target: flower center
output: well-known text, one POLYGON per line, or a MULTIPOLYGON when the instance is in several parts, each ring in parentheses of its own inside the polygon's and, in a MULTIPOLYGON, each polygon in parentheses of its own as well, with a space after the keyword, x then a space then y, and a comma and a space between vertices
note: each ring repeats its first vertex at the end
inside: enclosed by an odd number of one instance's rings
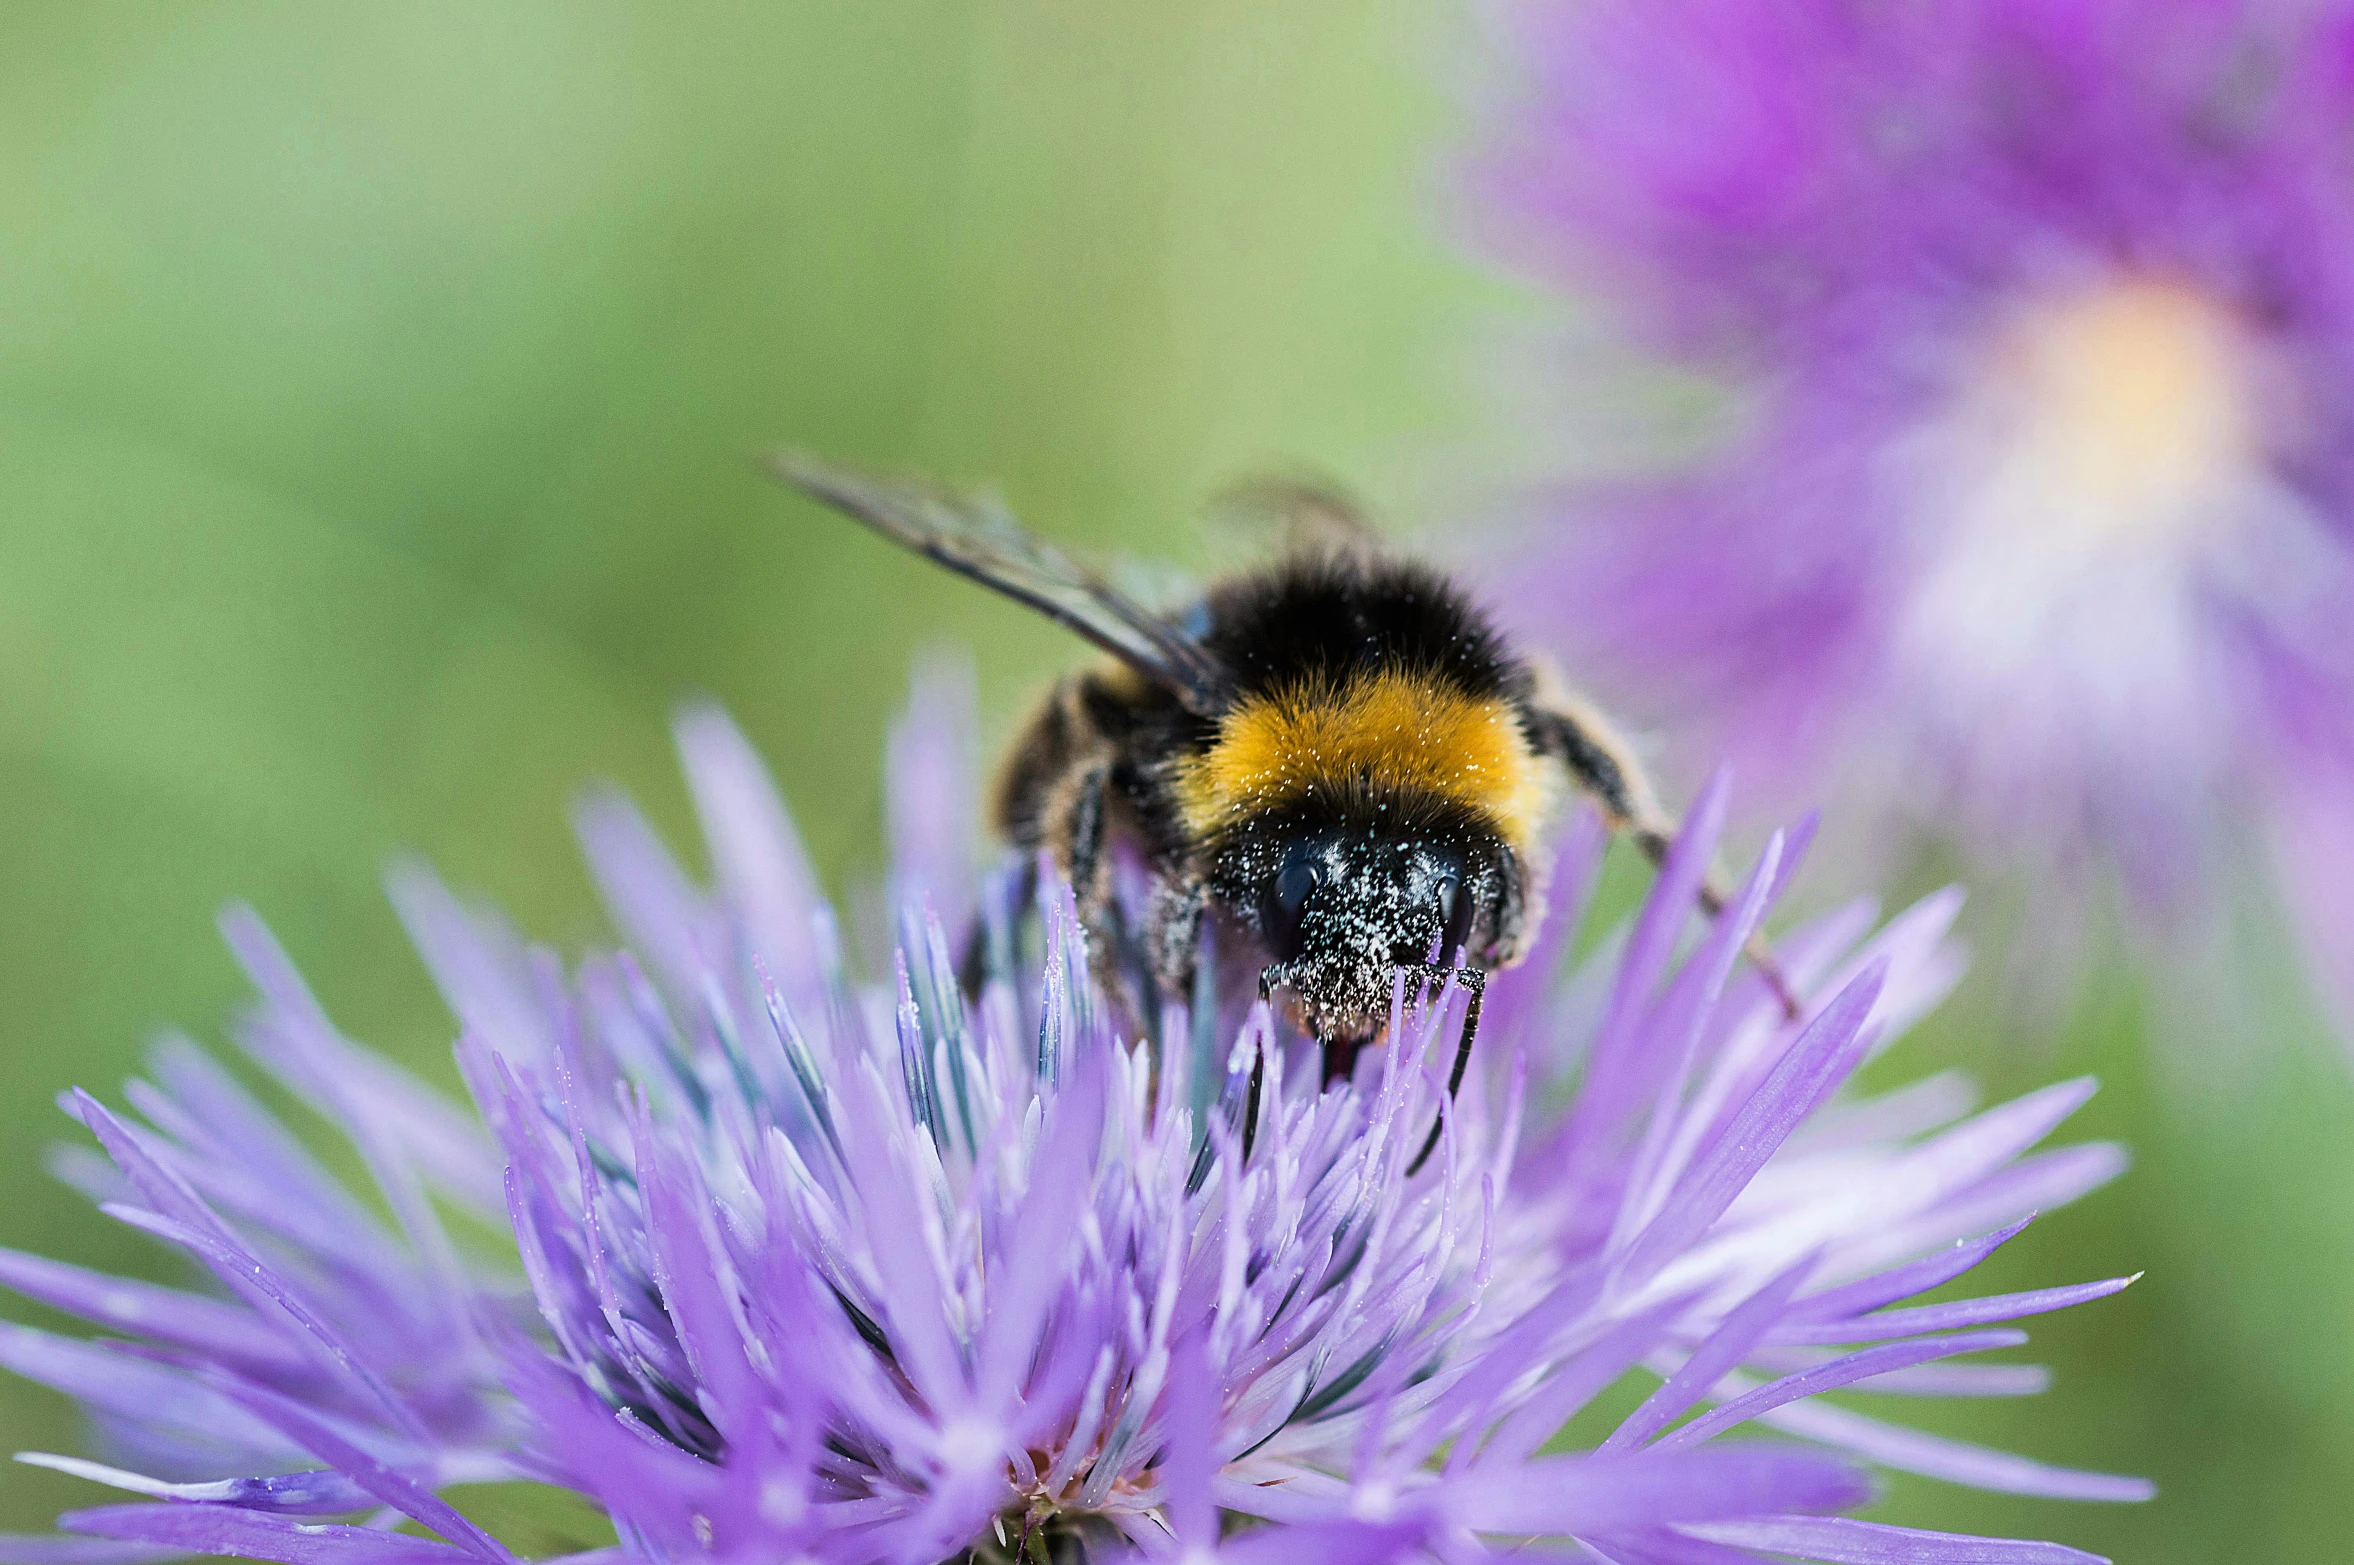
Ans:
POLYGON ((1895 651, 1913 689, 1912 710, 1973 771, 2157 765, 2153 745, 2183 747, 2217 715, 2209 660, 2202 648, 2202 583, 2254 542, 2282 501, 2265 465, 2256 407, 2256 343, 2214 299, 2173 283, 2125 277, 2049 297, 2015 314, 1967 375, 1945 413, 1923 429, 1896 469, 1909 540, 1895 651))
POLYGON ((2182 286, 2133 279, 2096 288, 2031 309, 1997 347, 1977 392, 1997 447, 1980 522, 2002 528, 2026 547, 2063 555, 2176 541, 2198 525, 2255 455, 2247 343, 2231 318, 2208 299, 2182 286))

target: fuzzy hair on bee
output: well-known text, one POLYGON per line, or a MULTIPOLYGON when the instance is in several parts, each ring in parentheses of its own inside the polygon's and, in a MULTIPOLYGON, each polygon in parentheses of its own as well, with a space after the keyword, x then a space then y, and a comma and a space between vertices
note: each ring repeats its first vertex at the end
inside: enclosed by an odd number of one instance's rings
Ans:
MULTIPOLYGON (((1576 792, 1657 862, 1670 834, 1631 750, 1601 714, 1502 634, 1485 608, 1444 572, 1393 551, 1334 494, 1288 485, 1253 500, 1291 522, 1291 538, 1266 564, 1220 581, 1177 614, 1160 614, 1021 530, 992 499, 853 472, 792 453, 770 459, 776 476, 890 539, 1057 620, 1108 654, 1104 663, 1063 676, 1040 703, 1010 749, 995 796, 995 826, 1014 848, 1048 855, 1070 881, 1097 953, 1134 943, 1113 893, 1113 858, 1123 845, 1141 858, 1154 886, 1140 941, 1163 993, 1190 994, 1203 919, 1214 917, 1248 937, 1263 958, 1259 989, 1323 1046, 1327 1080, 1348 1077, 1361 1049, 1382 1035, 1400 972, 1416 987, 1459 982, 1470 994, 1449 1092, 1466 1068, 1486 973, 1519 961, 1536 935, 1551 837, 1576 792)), ((1750 956, 1794 1016, 1797 1006, 1761 943, 1750 956)), ((1713 886, 1701 900, 1714 913, 1723 903, 1713 886)))

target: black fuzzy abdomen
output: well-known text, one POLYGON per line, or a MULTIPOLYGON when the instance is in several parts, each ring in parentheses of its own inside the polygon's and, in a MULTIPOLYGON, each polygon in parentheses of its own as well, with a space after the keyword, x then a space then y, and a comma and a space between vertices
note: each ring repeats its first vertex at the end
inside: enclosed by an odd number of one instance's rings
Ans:
POLYGON ((1239 697, 1291 690, 1308 683, 1336 684, 1387 668, 1409 669, 1469 695, 1525 702, 1532 684, 1528 669, 1503 640, 1484 608, 1443 574, 1415 562, 1347 555, 1305 555, 1218 585, 1207 598, 1205 646, 1234 674, 1239 697))

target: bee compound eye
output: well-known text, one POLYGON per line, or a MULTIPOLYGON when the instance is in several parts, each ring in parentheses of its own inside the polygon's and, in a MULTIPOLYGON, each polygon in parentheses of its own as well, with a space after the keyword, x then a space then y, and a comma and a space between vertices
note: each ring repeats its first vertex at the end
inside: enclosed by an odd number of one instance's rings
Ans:
POLYGON ((1309 850, 1294 849, 1287 857, 1268 886, 1262 900, 1261 915, 1264 935, 1278 956, 1287 957, 1296 949, 1305 904, 1324 882, 1325 872, 1320 860, 1309 850))
POLYGON ((1473 899, 1464 892, 1460 878, 1452 872, 1441 877, 1436 886, 1435 901, 1442 940, 1442 959, 1450 962, 1468 940, 1474 907, 1473 899))
POLYGON ((1320 865, 1313 859, 1294 859, 1285 863, 1275 880, 1275 894, 1278 905, 1287 915, 1296 918, 1308 898, 1323 882, 1323 873, 1320 865))

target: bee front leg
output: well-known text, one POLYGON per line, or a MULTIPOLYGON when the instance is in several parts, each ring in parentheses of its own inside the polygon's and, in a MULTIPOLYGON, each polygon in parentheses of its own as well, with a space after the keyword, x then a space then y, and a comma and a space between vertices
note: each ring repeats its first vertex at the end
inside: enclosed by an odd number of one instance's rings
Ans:
POLYGON ((998 963, 1010 967, 1011 949, 991 951, 992 924, 1010 935, 1033 910, 1039 887, 1038 850, 1042 848, 1069 881, 1092 962, 1101 972, 1118 935, 1107 854, 1109 762, 1093 760, 1072 765, 1019 805, 1007 833, 1014 845, 1016 862, 994 920, 986 915, 977 920, 960 962, 959 977, 969 999, 977 996, 998 963))
MULTIPOLYGON (((1538 746, 1562 761, 1576 784, 1600 806, 1610 830, 1627 834, 1655 867, 1663 866, 1674 839, 1674 828, 1659 806, 1649 782, 1627 744, 1602 714, 1581 702, 1572 700, 1534 712, 1538 746)), ((1753 932, 1745 941, 1743 950, 1790 1020, 1800 1017, 1804 1008, 1763 936, 1753 932)), ((1720 879, 1711 871, 1704 875, 1696 900, 1711 918, 1723 914, 1729 899, 1720 879)))
POLYGON ((1661 812, 1648 779, 1623 738, 1600 712, 1575 699, 1564 699, 1556 706, 1537 708, 1531 715, 1537 748, 1562 762, 1576 785, 1598 804, 1610 829, 1629 833, 1656 863, 1672 839, 1672 827, 1661 812))
POLYGON ((1035 852, 1015 852, 1002 878, 993 874, 984 884, 984 906, 976 910, 958 966, 959 983, 968 1005, 976 1002, 992 978, 1013 979, 1021 924, 1035 903, 1038 881, 1038 860, 1035 852))
POLYGON ((1075 766, 1050 794, 1046 818, 1046 843, 1069 879, 1096 983, 1118 1011, 1123 1031, 1148 1034, 1157 1023, 1160 978, 1151 952, 1139 942, 1127 908, 1120 903, 1111 847, 1112 813, 1118 798, 1118 780, 1110 758, 1100 758, 1075 766))
POLYGON ((1146 935, 1150 958, 1164 994, 1202 999, 1195 995, 1202 928, 1208 897, 1206 883, 1188 874, 1167 880, 1157 886, 1147 917, 1146 935))
POLYGON ((1113 900, 1107 846, 1110 762, 1096 759, 1071 768, 1051 789, 1044 812, 1045 844, 1070 882, 1081 920, 1099 956, 1109 953, 1107 917, 1113 900))

